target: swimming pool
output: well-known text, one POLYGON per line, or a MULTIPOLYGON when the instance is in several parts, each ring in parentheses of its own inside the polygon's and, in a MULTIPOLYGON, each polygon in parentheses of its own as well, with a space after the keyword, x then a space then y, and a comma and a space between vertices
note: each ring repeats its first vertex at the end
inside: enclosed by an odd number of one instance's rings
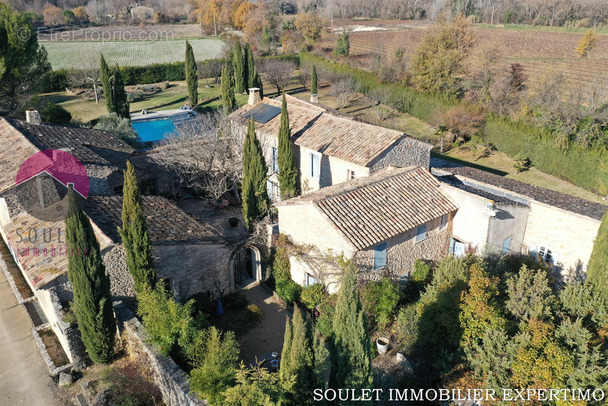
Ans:
POLYGON ((133 121, 132 124, 133 129, 137 132, 139 141, 144 142, 158 142, 168 135, 176 133, 176 126, 171 120, 167 118, 162 119, 148 120, 141 120, 133 121))

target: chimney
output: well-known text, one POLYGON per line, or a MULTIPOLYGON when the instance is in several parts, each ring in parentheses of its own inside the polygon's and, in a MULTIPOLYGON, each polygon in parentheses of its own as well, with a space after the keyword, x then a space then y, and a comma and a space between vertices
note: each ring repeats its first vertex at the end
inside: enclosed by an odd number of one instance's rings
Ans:
POLYGON ((310 101, 312 103, 318 103, 318 95, 316 94, 311 94, 310 101))
POLYGON ((249 95, 248 104, 252 106, 256 104, 256 103, 260 101, 260 93, 259 95, 260 88, 249 88, 249 95))
POLYGON ((41 118, 40 113, 36 110, 32 108, 29 108, 26 112, 26 121, 31 124, 41 124, 41 118))

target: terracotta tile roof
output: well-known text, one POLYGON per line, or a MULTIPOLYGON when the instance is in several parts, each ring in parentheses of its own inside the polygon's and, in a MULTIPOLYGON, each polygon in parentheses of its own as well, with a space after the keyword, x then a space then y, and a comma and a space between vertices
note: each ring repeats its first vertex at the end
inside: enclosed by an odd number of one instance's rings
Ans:
POLYGON ((311 122, 305 130, 300 133, 296 134, 295 144, 306 148, 362 166, 368 166, 377 157, 399 140, 405 136, 403 133, 381 127, 327 114, 324 114, 311 122))
MULTIPOLYGON (((406 135, 401 132, 357 121, 317 104, 309 103, 286 94, 287 104, 292 132, 292 139, 296 145, 303 147, 362 166, 370 166, 373 160, 406 135)), ((264 124, 256 123, 256 131, 275 137, 278 136, 280 124, 280 114, 264 124)), ((245 105, 228 117, 242 123, 247 120, 245 116, 253 106, 245 105)), ((259 103, 264 103, 274 106, 281 107, 281 99, 265 99, 259 103)))
POLYGON ((50 282, 67 272, 68 257, 66 253, 65 236, 65 221, 51 222, 43 221, 31 216, 24 212, 12 219, 11 223, 5 225, 4 229, 11 249, 24 271, 26 276, 34 287, 38 289, 43 287, 50 282), (58 242, 58 230, 61 236, 58 242))
POLYGON ((497 175, 493 173, 470 167, 459 165, 445 160, 432 158, 431 166, 452 174, 459 178, 466 178, 471 179, 483 184, 509 191, 536 201, 568 211, 586 216, 594 219, 601 220, 608 207, 602 204, 596 203, 580 198, 560 193, 555 191, 497 175))
MULTIPOLYGON (((210 227, 203 225, 166 198, 158 196, 143 196, 143 208, 147 223, 151 241, 153 243, 164 244, 210 240, 216 240, 218 236, 217 232, 210 227)), ((85 207, 85 211, 104 233, 115 242, 120 242, 120 236, 117 230, 122 224, 122 196, 90 196, 85 207)))
POLYGON ((439 190, 440 184, 425 168, 417 167, 400 168, 390 167, 364 178, 357 179, 321 189, 278 204, 280 205, 313 204, 355 248, 362 249, 373 246, 444 215, 457 210, 453 202, 439 190))
POLYGON ((15 185, 16 178, 19 168, 24 161, 40 149, 35 146, 9 123, 6 119, 0 117, 0 193, 5 191, 15 185))
POLYGON ((501 195, 477 188, 467 183, 466 183, 452 175, 438 176, 435 177, 440 181, 460 189, 493 201, 497 204, 501 205, 525 207, 529 207, 529 202, 526 202, 521 199, 514 200, 517 198, 515 197, 501 195))
POLYGON ((107 131, 84 128, 44 124, 37 125, 14 119, 5 119, 7 123, 24 136, 40 150, 49 149, 63 149, 69 152, 77 158, 84 164, 99 164, 103 165, 124 163, 126 155, 130 154, 135 151, 126 143, 107 131))
MULTIPOLYGON (((289 114, 292 136, 301 130, 317 117, 327 110, 313 104, 305 104, 294 97, 287 95, 287 109, 289 114)), ((263 124, 256 122, 255 127, 257 132, 277 137, 279 132, 280 124, 280 114, 263 124)), ((249 120, 245 116, 254 106, 247 104, 229 115, 229 118, 244 124, 249 120)), ((258 102, 281 108, 281 100, 266 98, 258 102)))

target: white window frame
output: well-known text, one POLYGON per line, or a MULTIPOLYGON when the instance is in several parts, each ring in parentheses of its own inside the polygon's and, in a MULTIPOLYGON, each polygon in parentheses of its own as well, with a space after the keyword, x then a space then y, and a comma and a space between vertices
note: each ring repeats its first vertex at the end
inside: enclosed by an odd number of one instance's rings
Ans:
POLYGON ((529 252, 534 259, 539 259, 554 266, 558 264, 560 254, 551 247, 546 244, 537 244, 530 247, 529 252), (549 257, 549 260, 546 258, 549 257))
POLYGON ((347 169, 347 180, 351 180, 356 179, 356 171, 353 169, 347 169))
POLYGON ((310 177, 316 180, 320 180, 321 164, 322 158, 322 154, 321 154, 314 152, 310 152, 309 155, 309 160, 310 168, 309 173, 310 177), (314 166, 314 161, 313 157, 316 157, 318 160, 318 170, 316 175, 315 177, 314 166))
POLYGON ((308 273, 306 273, 305 286, 307 286, 305 287, 312 286, 319 283, 319 281, 313 276, 308 273))

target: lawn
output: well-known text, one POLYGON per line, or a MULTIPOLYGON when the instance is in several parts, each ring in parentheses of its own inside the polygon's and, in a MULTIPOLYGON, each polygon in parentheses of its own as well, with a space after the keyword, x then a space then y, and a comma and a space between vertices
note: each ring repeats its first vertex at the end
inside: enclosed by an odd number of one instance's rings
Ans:
MULTIPOLYGON (((159 110, 177 109, 185 104, 187 95, 187 88, 184 80, 175 82, 170 82, 170 87, 150 96, 145 97, 130 104, 130 111, 133 113, 146 109, 150 111, 159 110)), ((99 104, 77 95, 71 95, 65 92, 58 92, 41 95, 53 102, 59 104, 69 111, 75 119, 85 123, 108 113, 103 99, 99 104)), ((220 95, 221 91, 219 83, 207 85, 205 79, 199 82, 199 105, 207 111, 212 111, 221 105, 220 95)), ((244 95, 236 95, 237 104, 240 106, 246 103, 248 96, 244 95)))
MULTIPOLYGON (((144 66, 156 63, 184 62, 185 56, 185 40, 159 40, 157 41, 117 41, 113 42, 99 41, 75 42, 69 41, 51 41, 42 43, 48 52, 48 58, 54 70, 65 69, 85 69, 99 66, 99 59, 102 52, 109 65, 117 64, 121 66, 144 66)), ((195 59, 200 60, 218 58, 223 55, 225 44, 222 40, 209 38, 205 39, 193 39, 189 41, 193 48, 195 59)))

